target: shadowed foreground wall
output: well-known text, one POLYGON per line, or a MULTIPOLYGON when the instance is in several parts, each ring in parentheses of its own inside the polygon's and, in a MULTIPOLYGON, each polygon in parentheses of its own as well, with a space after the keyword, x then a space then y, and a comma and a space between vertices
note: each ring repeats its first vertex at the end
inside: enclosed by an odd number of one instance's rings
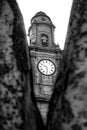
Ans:
POLYGON ((87 0, 74 0, 71 12, 70 20, 69 24, 68 29, 65 46, 64 51, 64 56, 62 61, 59 75, 57 77, 53 94, 49 108, 48 119, 47 125, 48 130, 87 130, 87 0))
POLYGON ((31 79, 30 80, 31 75, 30 60, 27 59, 29 59, 28 48, 24 26, 22 16, 20 12, 20 10, 15 0, 0 0, 0 130, 42 130, 43 128, 43 126, 41 118, 37 109, 34 102, 33 97, 31 79))

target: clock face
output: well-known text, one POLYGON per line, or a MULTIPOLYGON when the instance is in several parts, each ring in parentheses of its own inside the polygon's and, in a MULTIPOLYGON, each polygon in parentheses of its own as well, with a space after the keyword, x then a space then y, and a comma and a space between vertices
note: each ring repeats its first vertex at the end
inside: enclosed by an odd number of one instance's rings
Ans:
POLYGON ((55 65, 51 60, 47 59, 45 59, 41 60, 38 64, 38 68, 41 73, 48 76, 53 74, 54 73, 56 68, 55 69, 55 65))

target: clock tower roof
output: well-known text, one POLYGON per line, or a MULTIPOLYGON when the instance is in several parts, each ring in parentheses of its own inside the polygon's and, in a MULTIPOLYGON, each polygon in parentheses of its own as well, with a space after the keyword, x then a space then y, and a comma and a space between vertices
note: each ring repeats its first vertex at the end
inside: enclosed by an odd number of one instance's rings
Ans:
POLYGON ((49 16, 47 15, 45 15, 47 14, 41 11, 40 11, 38 12, 33 16, 31 20, 31 24, 36 23, 46 23, 50 25, 53 25, 55 27, 52 22, 49 16))
POLYGON ((46 13, 45 13, 41 11, 39 12, 38 12, 34 15, 37 16, 41 16, 39 15, 47 16, 46 13))
POLYGON ((51 21, 50 17, 46 15, 47 14, 41 11, 39 11, 39 13, 38 11, 32 19, 35 17, 42 16, 46 17, 51 21))

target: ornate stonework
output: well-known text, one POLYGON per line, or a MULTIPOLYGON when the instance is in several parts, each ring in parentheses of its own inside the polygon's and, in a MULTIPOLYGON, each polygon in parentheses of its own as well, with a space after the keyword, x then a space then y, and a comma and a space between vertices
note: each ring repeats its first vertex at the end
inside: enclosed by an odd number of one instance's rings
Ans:
POLYGON ((49 103, 53 90, 53 86, 55 82, 57 73, 58 73, 59 69, 60 59, 61 61, 62 56, 62 52, 59 48, 54 42, 54 29, 55 27, 52 22, 50 18, 45 13, 40 11, 41 12, 36 13, 36 14, 31 20, 31 27, 29 28, 30 44, 29 48, 31 59, 31 63, 33 79, 33 90, 35 95, 35 99, 37 104, 37 106, 41 113, 44 123, 45 124, 46 124, 48 108, 49 103), (54 69, 54 73, 50 72, 54 69), (48 70, 50 70, 49 73, 48 75, 48 70), (39 65, 40 62, 40 67, 39 65), (37 67, 39 66, 40 68, 37 67))

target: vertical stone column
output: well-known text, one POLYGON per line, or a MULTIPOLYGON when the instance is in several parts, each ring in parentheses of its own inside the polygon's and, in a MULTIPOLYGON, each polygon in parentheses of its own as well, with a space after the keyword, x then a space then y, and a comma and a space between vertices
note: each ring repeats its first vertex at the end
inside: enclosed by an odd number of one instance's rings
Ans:
POLYGON ((68 29, 65 46, 64 49, 64 56, 61 64, 60 73, 58 74, 53 95, 51 101, 49 108, 48 121, 47 126, 48 124, 48 130, 87 130, 87 0, 74 0, 73 2, 70 19, 68 29))
POLYGON ((34 102, 32 89, 32 85, 31 80, 32 80, 30 64, 30 60, 28 52, 28 46, 26 38, 26 35, 24 27, 23 20, 20 10, 15 0, 0 0, 0 130, 42 130, 43 128, 42 120, 41 119, 34 102))

